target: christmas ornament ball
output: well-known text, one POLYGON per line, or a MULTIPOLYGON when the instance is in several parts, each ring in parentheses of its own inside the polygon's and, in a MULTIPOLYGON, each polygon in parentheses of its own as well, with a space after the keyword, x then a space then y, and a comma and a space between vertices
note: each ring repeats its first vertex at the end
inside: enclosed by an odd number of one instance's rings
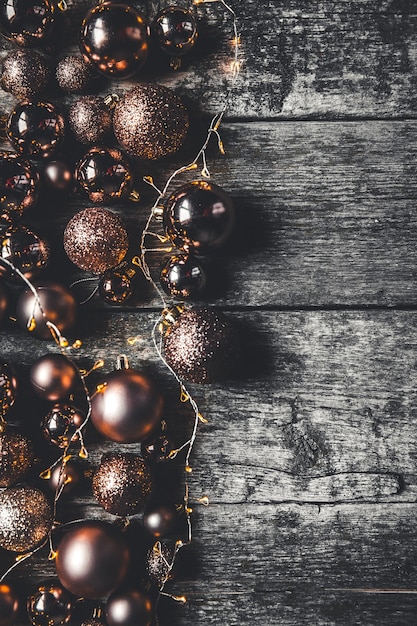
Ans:
POLYGON ((186 519, 181 517, 180 512, 174 504, 157 504, 148 508, 145 512, 143 520, 146 530, 152 535, 157 538, 165 538, 173 536, 180 532, 180 523, 183 518, 184 522, 186 519))
POLYGON ((84 413, 75 407, 65 404, 56 403, 44 418, 42 422, 42 430, 45 437, 49 442, 54 444, 61 448, 65 449, 73 442, 79 440, 79 435, 77 431, 85 421, 85 417, 84 413))
POLYGON ((47 186, 51 189, 58 192, 68 191, 73 181, 73 174, 71 168, 64 162, 55 160, 47 163, 43 170, 43 179, 47 186))
POLYGON ((18 99, 30 99, 39 94, 45 89, 51 75, 51 70, 49 64, 43 56, 33 50, 27 49, 17 49, 8 53, 3 61, 2 73, 0 81, 1 88, 5 91, 10 93, 18 99))
POLYGON ((68 55, 59 61, 56 70, 56 77, 58 84, 63 92, 76 94, 83 93, 89 86, 94 76, 94 73, 91 65, 85 62, 81 57, 74 55, 68 55))
POLYGON ((106 606, 106 617, 108 626, 151 626, 154 609, 153 604, 149 596, 145 592, 140 589, 120 589, 109 597, 106 606))
POLYGON ((52 525, 52 510, 46 497, 40 490, 30 487, 11 487, 0 491, 0 547, 10 551, 21 553, 30 551, 46 539, 52 525))
POLYGON ((75 176, 76 181, 88 196, 92 203, 105 203, 116 201, 128 195, 132 187, 133 180, 129 165, 120 150, 114 148, 100 147, 93 147, 83 157, 78 163, 76 167, 75 176))
POLYGON ((163 463, 170 460, 170 454, 174 447, 172 443, 164 433, 157 433, 152 436, 141 443, 141 453, 143 458, 152 463, 163 463))
POLYGON ((34 463, 34 452, 32 442, 19 433, 9 430, 0 433, 0 488, 8 487, 19 481, 27 472, 31 468, 34 463))
POLYGON ((65 588, 76 596, 91 599, 97 599, 108 595, 121 584, 126 575, 129 563, 129 552, 127 544, 121 531, 115 526, 104 522, 92 520, 87 520, 80 523, 65 534, 58 546, 56 561, 56 572, 61 583, 65 588))
POLYGON ((65 130, 65 124, 64 119, 55 106, 55 105, 49 102, 32 102, 25 100, 16 105, 10 114, 6 123, 6 133, 7 137, 17 152, 31 158, 46 158, 51 156, 60 146, 64 138, 65 130))
POLYGON ((84 144, 99 144, 107 140, 112 131, 112 113, 110 108, 100 96, 87 95, 77 99, 71 106, 68 113, 68 119, 69 125, 76 139, 84 144))
POLYGON ((198 259, 193 255, 178 254, 170 258, 163 267, 160 276, 160 282, 165 292, 170 296, 174 298, 185 299, 190 299, 195 298, 201 295, 206 285, 206 275, 202 265, 198 259))
POLYGON ((0 364, 0 415, 5 416, 8 411, 13 405, 16 398, 18 387, 18 382, 13 368, 7 363, 4 362, 0 364))
POLYGON ((100 277, 98 287, 98 292, 103 301, 112 305, 124 304, 133 295, 132 276, 133 274, 126 264, 122 263, 123 264, 105 271, 103 275, 100 277))
POLYGON ((56 402, 64 399, 69 395, 76 385, 80 378, 79 373, 74 363, 65 356, 58 353, 45 354, 32 365, 30 372, 30 382, 34 390, 40 397, 50 401, 56 402))
POLYGON ((134 515, 143 509, 150 495, 152 487, 151 475, 148 466, 140 456, 132 453, 112 452, 103 455, 99 466, 94 474, 92 484, 94 497, 103 508, 111 514, 123 517, 134 515))
MULTIPOLYGON (((0 238, 0 258, 7 260, 27 278, 31 279, 48 266, 50 255, 50 250, 48 242, 32 231, 20 224, 7 230, 0 238)), ((7 281, 20 284, 22 279, 12 270, 0 264, 0 276, 7 281)))
POLYGON ((76 214, 67 225, 64 232, 64 248, 70 260, 81 269, 97 274, 101 274, 108 269, 117 266, 125 257, 128 247, 128 236, 125 226, 116 214, 103 208, 88 208, 76 214))
POLYGON ((83 481, 85 474, 82 463, 72 458, 65 462, 64 466, 60 463, 54 467, 48 480, 48 485, 54 494, 62 488, 62 495, 69 495, 83 481))
POLYGON ((20 601, 19 594, 13 586, 3 581, 0 585, 0 626, 12 626, 16 623, 20 610, 20 601))
POLYGON ((52 580, 41 584, 35 592, 28 598, 27 605, 28 616, 33 626, 60 626, 69 622, 74 608, 74 598, 57 582, 52 580))
POLYGON ((0 30, 3 36, 12 41, 19 46, 26 47, 34 46, 39 47, 48 43, 55 29, 57 9, 51 0, 1 0, 0 5, 0 30))
POLYGON ((5 285, 0 281, 0 325, 6 320, 10 302, 9 299, 9 293, 5 285))
POLYGON ((176 152, 183 144, 188 131, 189 123, 187 111, 179 96, 168 88, 159 85, 147 84, 142 84, 136 86, 121 97, 115 107, 113 117, 113 127, 116 138, 129 155, 148 160, 155 160, 176 152))
POLYGON ((14 153, 2 151, 0 154, 0 212, 5 214, 20 217, 24 211, 34 205, 37 199, 39 190, 39 175, 35 167, 28 161, 23 159, 14 153))
POLYGON ((35 285, 37 293, 37 299, 30 289, 26 289, 19 297, 16 304, 16 315, 17 321, 20 327, 25 330, 29 330, 33 335, 39 339, 48 340, 52 338, 51 332, 46 323, 45 319, 54 324, 61 333, 65 334, 74 326, 77 316, 77 303, 71 292, 63 286, 57 283, 49 281, 38 282, 35 285))
POLYGON ((161 10, 155 19, 153 26, 153 33, 161 49, 169 55, 173 57, 180 57, 186 54, 192 49, 196 42, 198 34, 196 17, 189 10, 176 6, 171 6, 161 10))

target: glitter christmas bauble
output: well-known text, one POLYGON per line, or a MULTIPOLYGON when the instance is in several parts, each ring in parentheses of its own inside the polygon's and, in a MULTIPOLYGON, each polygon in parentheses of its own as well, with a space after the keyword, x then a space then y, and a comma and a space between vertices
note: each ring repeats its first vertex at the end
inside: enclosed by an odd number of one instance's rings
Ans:
POLYGON ((0 415, 4 417, 13 405, 16 399, 18 384, 17 378, 13 368, 7 363, 0 363, 0 415))
POLYGON ((60 146, 63 140, 65 132, 65 123, 63 117, 52 103, 46 102, 37 102, 21 101, 10 114, 6 124, 6 133, 7 137, 14 147, 17 152, 31 158, 46 158, 52 155, 60 146))
POLYGON ((194 255, 175 255, 168 260, 161 271, 160 280, 162 286, 165 292, 171 297, 181 299, 189 299, 196 298, 202 294, 206 284, 206 275, 201 263, 194 255))
MULTIPOLYGON (((50 251, 49 244, 35 233, 21 225, 9 229, 3 236, 0 236, 0 258, 4 259, 8 261, 27 278, 30 280, 47 267, 50 255, 50 251)), ((4 280, 20 284, 22 283, 22 278, 9 268, 0 264, 0 275, 4 280)))
POLYGON ((49 442, 54 444, 61 448, 67 448, 73 442, 77 441, 79 438, 78 430, 85 421, 85 417, 84 413, 75 407, 65 404, 56 403, 42 421, 42 431, 45 437, 49 442))
POLYGON ((92 484, 94 496, 100 505, 111 514, 123 517, 134 515, 143 509, 150 495, 152 487, 151 475, 148 466, 140 456, 132 453, 112 452, 103 455, 99 466, 94 474, 92 484))
POLYGON ((116 138, 128 154, 144 159, 155 160, 175 152, 183 145, 189 126, 188 115, 185 107, 180 98, 171 90, 160 85, 142 84, 137 86, 122 96, 115 106, 113 118, 113 127, 116 138))
POLYGON ((220 381, 231 375, 237 362, 239 347, 237 333, 229 318, 219 311, 208 308, 196 308, 183 311, 175 322, 167 327, 163 335, 164 355, 167 362, 182 380, 201 384, 220 381))
POLYGON ((161 10, 155 19, 152 30, 155 38, 158 44, 164 52, 173 57, 180 57, 186 54, 192 49, 196 42, 198 34, 196 19, 192 12, 184 8, 173 6, 161 10))
POLYGON ((10 551, 19 552, 29 551, 45 540, 52 526, 52 510, 46 497, 40 490, 29 487, 13 487, 0 491, 0 547, 10 551))
POLYGON ((146 569, 150 578, 159 588, 163 583, 172 578, 172 570, 170 566, 175 556, 175 542, 169 542, 157 541, 154 545, 148 552, 146 556, 146 569))
POLYGON ((70 220, 65 229, 64 236, 64 248, 70 260, 80 268, 97 274, 101 274, 108 269, 117 266, 125 257, 128 247, 128 237, 126 229, 119 217, 110 211, 102 208, 90 208, 79 212, 70 220))
POLYGON ((8 487, 21 480, 26 473, 32 466, 34 462, 34 452, 32 443, 25 437, 19 433, 8 430, 0 433, 0 488, 8 487))
POLYGON ((132 188, 133 179, 129 165, 120 150, 114 148, 98 147, 92 147, 77 164, 75 172, 75 179, 88 196, 92 203, 107 203, 117 201, 128 195, 132 188))
POLYGON ((61 334, 65 334, 74 326, 77 316, 77 304, 75 299, 71 292, 63 286, 57 283, 50 281, 35 282, 37 295, 37 299, 30 289, 26 289, 19 297, 16 304, 16 314, 17 322, 22 329, 26 330, 39 339, 48 340, 52 340, 51 329, 47 326, 46 321, 53 323, 61 334))
POLYGON ((49 0, 1 0, 0 5, 0 30, 3 36, 20 46, 42 46, 48 43, 53 33, 55 27, 57 10, 53 2, 49 0))
POLYGON ((68 119, 69 125, 73 133, 77 140, 84 144, 99 144, 107 140, 112 131, 112 111, 102 98, 98 96, 87 95, 89 96, 83 96, 71 105, 68 114, 68 119))
POLYGON ((58 64, 56 70, 56 77, 59 87, 66 93, 73 93, 77 94, 82 93, 89 87, 94 76, 94 73, 91 65, 85 62, 80 56, 70 55, 63 58, 58 64))
POLYGON ((37 395, 44 399, 55 402, 67 398, 74 389, 80 379, 78 370, 72 361, 62 354, 56 353, 51 353, 43 356, 36 361, 32 366, 30 372, 30 382, 37 395))
POLYGON ((28 598, 27 605, 28 616, 33 626, 60 626, 69 622, 74 608, 74 603, 75 599, 56 581, 51 580, 41 584, 35 592, 28 598))
POLYGON ((0 152, 0 213, 9 214, 12 216, 21 216, 23 212, 32 206, 36 201, 39 189, 39 175, 35 167, 28 161, 23 159, 14 153, 8 152, 0 152))
POLYGON ((19 49, 9 52, 3 61, 2 75, 0 81, 1 86, 4 91, 9 92, 18 99, 31 99, 35 96, 39 95, 46 87, 51 75, 51 70, 49 64, 46 59, 34 50, 26 49, 19 49))
POLYGON ((106 604, 106 617, 108 626, 152 626, 154 609, 153 604, 146 592, 140 589, 129 588, 119 590, 110 596, 106 604))

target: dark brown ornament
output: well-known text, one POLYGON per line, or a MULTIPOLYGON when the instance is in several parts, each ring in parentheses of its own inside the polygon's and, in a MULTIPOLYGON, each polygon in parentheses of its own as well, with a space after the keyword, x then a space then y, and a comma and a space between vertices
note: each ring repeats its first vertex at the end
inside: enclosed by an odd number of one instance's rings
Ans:
POLYGON ((75 179, 88 196, 92 203, 107 203, 117 201, 128 196, 132 188, 133 180, 129 165, 120 150, 114 148, 98 147, 94 147, 78 162, 75 173, 75 179))
POLYGON ((35 51, 28 49, 19 49, 9 52, 3 61, 3 68, 0 83, 3 90, 10 93, 18 99, 31 99, 40 94, 46 87, 51 74, 51 70, 49 65, 45 58, 35 51))
POLYGON ((27 603, 28 618, 33 626, 60 626, 69 622, 74 608, 74 598, 57 582, 52 580, 44 583, 39 586, 36 592, 29 597, 27 603))
POLYGON ((196 42, 198 34, 196 17, 189 10, 176 6, 172 6, 161 10, 155 19, 153 26, 153 33, 157 42, 163 51, 172 57, 180 57, 188 53, 192 49, 196 42))
POLYGON ((3 36, 20 46, 27 47, 34 46, 39 47, 48 43, 52 35, 55 26, 57 9, 53 3, 49 0, 1 0, 0 5, 0 29, 3 36))
POLYGON ((201 296, 206 284, 206 275, 202 265, 194 255, 175 255, 168 260, 161 271, 160 280, 162 286, 165 292, 171 297, 181 299, 192 299, 201 296))
POLYGON ((148 552, 146 558, 146 570, 151 580, 159 587, 168 580, 172 579, 172 569, 170 566, 175 556, 175 546, 174 542, 165 542, 157 541, 154 545, 148 552))
POLYGON ((56 570, 60 581, 67 590, 77 596, 92 599, 100 598, 108 595, 121 584, 126 575, 129 563, 129 552, 127 544, 121 532, 117 527, 101 521, 83 521, 65 535, 58 546, 56 562, 56 570))
POLYGON ((6 133, 7 137, 14 147, 17 152, 29 158, 46 158, 54 154, 61 144, 64 138, 65 130, 64 118, 53 104, 48 102, 30 102, 25 100, 18 104, 10 114, 6 124, 6 133))
MULTIPOLYGON (((0 363, 0 416, 4 417, 13 405, 16 398, 18 387, 18 383, 16 375, 13 368, 8 363, 0 363)), ((1 321, 1 314, 0 319, 1 321)))
POLYGON ((68 117, 69 124, 72 131, 77 140, 84 144, 99 144, 107 140, 112 131, 112 111, 101 97, 88 95, 80 98, 72 104, 69 110, 68 117))
POLYGON ((55 494, 59 490, 60 496, 66 496, 72 493, 80 484, 83 480, 85 476, 84 468, 81 462, 71 458, 63 466, 61 462, 52 469, 50 478, 48 480, 48 485, 55 494))
POLYGON ((137 86, 122 96, 115 106, 113 118, 113 127, 116 138, 128 154, 147 160, 155 160, 176 152, 183 144, 188 131, 189 123, 187 111, 179 96, 169 89, 159 85, 143 84, 137 86))
POLYGON ((148 466, 140 456, 132 453, 111 452, 103 455, 99 466, 94 474, 92 484, 94 497, 103 508, 111 514, 123 517, 134 515, 143 509, 150 495, 152 487, 151 475, 148 466))
POLYGON ((158 433, 142 442, 141 447, 141 454, 147 461, 155 463, 162 463, 170 460, 170 454, 173 449, 173 445, 165 433, 158 433))
POLYGON ((134 271, 128 267, 127 263, 123 263, 115 268, 108 269, 99 279, 98 291, 101 298, 107 303, 113 305, 122 304, 128 301, 133 294, 132 279, 134 271))
POLYGON ((27 471, 31 468, 34 463, 34 452, 32 443, 27 438, 20 434, 12 431, 0 432, 0 488, 9 487, 23 478, 27 471))
POLYGON ((42 422, 42 430, 45 437, 49 442, 54 444, 61 448, 67 448, 73 442, 79 440, 79 434, 77 431, 86 420, 84 413, 75 407, 65 404, 56 403, 49 413, 45 416, 42 422))
POLYGON ((34 205, 38 197, 39 185, 39 176, 35 167, 28 161, 23 159, 14 153, 4 151, 0 153, 0 212, 3 214, 20 217, 24 211, 34 205))
POLYGON ((208 308, 196 308, 184 310, 175 322, 166 329, 163 338, 165 359, 169 365, 182 380, 195 383, 209 383, 223 380, 231 375, 237 363, 239 343, 236 331, 229 318, 219 311, 208 308))
POLYGON ((0 325, 7 319, 7 315, 9 308, 10 301, 9 300, 9 293, 5 285, 0 281, 0 325))
POLYGON ((35 297, 32 291, 28 289, 24 291, 18 299, 16 306, 16 315, 17 321, 20 327, 31 332, 35 337, 45 340, 51 340, 52 334, 45 321, 53 323, 61 333, 65 334, 73 327, 76 321, 77 311, 77 304, 74 297, 69 290, 57 283, 46 281, 35 283, 38 300, 35 297))
POLYGON ((148 56, 148 49, 149 29, 143 16, 132 5, 111 1, 113 2, 102 2, 90 10, 82 22, 80 40, 80 49, 86 61, 92 63, 96 70, 109 78, 118 79, 123 79, 133 76, 142 66, 148 56))
POLYGON ((139 442, 149 436, 158 423, 162 412, 163 400, 160 394, 149 377, 132 369, 121 369, 113 372, 107 376, 103 383, 98 386, 92 398, 92 407, 91 420, 96 429, 108 439, 121 443, 128 443, 139 442))
POLYGON ((145 529, 156 538, 164 538, 173 537, 181 532, 181 521, 185 521, 184 514, 181 517, 180 510, 173 504, 157 504, 147 509, 143 518, 145 529))
POLYGON ((207 252, 213 248, 217 248, 226 242, 233 228, 235 215, 233 204, 228 194, 218 186, 210 182, 202 180, 197 180, 183 186, 174 192, 168 200, 164 214, 164 224, 168 236, 177 247, 187 250, 193 250, 197 252, 207 252))
POLYGON ((64 232, 64 248, 70 260, 81 269, 97 274, 101 274, 108 269, 117 266, 125 257, 128 247, 128 236, 125 226, 117 215, 103 208, 90 208, 79 212, 73 217, 67 225, 64 232))
POLYGON ((78 370, 74 364, 65 355, 55 353, 45 355, 36 361, 31 368, 30 373, 30 381, 33 388, 38 395, 47 400, 55 402, 65 399, 73 390, 80 379, 78 370))
POLYGON ((28 552, 45 540, 52 526, 52 510, 45 495, 40 490, 29 487, 14 487, 0 491, 0 547, 13 552, 28 552))
POLYGON ((0 583, 0 626, 12 626, 17 623, 17 619, 20 611, 20 601, 19 594, 14 587, 7 583, 0 583))
MULTIPOLYGON (((30 280, 47 267, 50 256, 50 249, 47 241, 41 238, 34 232, 19 224, 18 226, 11 228, 1 237, 0 250, 0 259, 4 259, 10 263, 26 277, 30 280)), ((22 283, 21 277, 0 261, 0 277, 9 282, 20 284, 22 283)))
POLYGON ((62 161, 51 161, 45 165, 43 172, 43 179, 48 187, 58 192, 68 191, 73 183, 73 174, 71 169, 67 164, 62 161))
POLYGON ((56 78, 60 88, 66 93, 72 93, 76 94, 83 93, 90 85, 94 77, 94 73, 91 65, 85 62, 81 56, 70 55, 65 57, 58 63, 56 71, 56 78))
POLYGON ((111 595, 106 604, 106 617, 108 626, 151 626, 154 610, 153 604, 149 596, 143 591, 139 589, 128 589, 124 590, 120 590, 111 595))

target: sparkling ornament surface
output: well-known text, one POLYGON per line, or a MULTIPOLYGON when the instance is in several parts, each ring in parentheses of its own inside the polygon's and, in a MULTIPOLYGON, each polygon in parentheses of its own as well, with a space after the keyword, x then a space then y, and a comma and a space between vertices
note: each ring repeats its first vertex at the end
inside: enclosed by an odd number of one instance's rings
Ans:
POLYGON ((180 317, 166 331, 163 338, 165 359, 180 378, 186 381, 203 384, 219 381, 226 378, 232 373, 237 361, 239 345, 236 331, 227 317, 219 311, 207 308, 194 308, 181 313, 180 317))
POLYGON ((197 25, 197 21, 193 14, 189 11, 180 7, 173 6, 162 9, 155 19, 153 27, 153 33, 159 45, 165 52, 171 56, 182 56, 190 51, 195 44, 198 36, 197 25))
POLYGON ((76 167, 75 176, 77 182, 86 193, 92 203, 100 203, 111 202, 119 200, 130 192, 133 182, 130 167, 120 150, 114 148, 94 147, 80 160, 76 167))
POLYGON ((88 520, 81 522, 74 528, 67 532, 59 544, 55 563, 57 574, 64 587, 76 596, 93 599, 100 598, 108 595, 121 584, 126 575, 129 563, 129 550, 122 533, 117 527, 105 522, 88 520))
POLYGON ((110 211, 100 208, 91 208, 78 212, 67 225, 64 232, 64 249, 71 261, 80 268, 97 274, 101 274, 108 269, 118 265, 123 260, 128 248, 128 237, 126 229, 119 217, 110 211))
POLYGON ((2 89, 20 99, 30 99, 39 94, 45 89, 49 80, 51 73, 50 67, 46 59, 34 50, 26 49, 18 49, 8 53, 3 62, 3 67, 0 82, 2 89))
MULTIPOLYGON (((20 225, 6 232, 0 239, 1 243, 0 256, 8 261, 29 279, 34 277, 47 267, 50 256, 50 250, 49 245, 46 241, 30 230, 20 225)), ((7 267, 0 265, 0 275, 4 280, 21 284, 22 279, 7 267)))
POLYGON ((20 599, 17 590, 10 584, 4 582, 0 584, 0 626, 12 626, 16 624, 20 609, 20 599))
POLYGON ((106 271, 100 278, 98 287, 100 296, 106 303, 114 305, 122 304, 129 300, 133 293, 131 274, 126 264, 122 263, 121 265, 106 271))
POLYGON ((99 466, 94 474, 92 484, 94 497, 103 508, 111 514, 123 517, 136 514, 144 507, 150 495, 152 487, 151 475, 148 466, 140 456, 130 453, 120 453, 112 452, 103 455, 99 466))
POLYGON ((13 368, 8 364, 4 362, 0 364, 0 416, 4 417, 15 402, 18 388, 18 382, 13 368))
POLYGON ((13 552, 26 552, 32 550, 46 538, 51 528, 52 522, 52 510, 45 495, 40 490, 29 487, 14 487, 0 491, 0 547, 13 552))
POLYGON ((32 206, 36 201, 39 189, 39 176, 35 167, 28 161, 23 159, 16 154, 4 151, 0 153, 0 210, 2 213, 20 216, 26 210, 32 206))
POLYGON ((32 366, 30 372, 30 382, 35 392, 41 397, 54 402, 65 399, 74 388, 79 380, 79 373, 75 365, 65 356, 61 354, 52 353, 45 355, 36 361, 32 366))
POLYGON ((148 27, 144 18, 133 6, 127 4, 115 2, 102 2, 90 10, 82 22, 80 40, 80 49, 85 59, 93 64, 96 70, 109 78, 123 79, 133 76, 142 66, 148 56, 148 27))
POLYGON ((18 433, 9 430, 0 434, 0 488, 8 487, 21 480, 26 473, 32 466, 34 462, 34 453, 33 446, 30 440, 18 433))
POLYGON ((76 94, 83 93, 89 86, 94 76, 94 73, 90 64, 86 63, 80 56, 70 55, 63 58, 58 64, 56 70, 56 78, 60 88, 66 93, 72 93, 76 94))
POLYGON ((204 252, 222 245, 226 242, 233 228, 235 215, 234 209, 231 199, 222 188, 208 181, 198 180, 187 184, 175 191, 168 200, 164 214, 164 225, 168 236, 177 247, 200 252, 204 252))
POLYGON ((108 600, 106 606, 106 617, 108 626, 151 626, 153 618, 153 605, 151 600, 145 592, 139 589, 128 589, 126 590, 120 590, 114 593, 108 600))
POLYGON ((14 147, 17 152, 31 158, 45 158, 51 156, 60 146, 64 138, 65 128, 64 118, 53 104, 48 102, 38 102, 34 103, 27 101, 22 101, 11 113, 7 121, 6 128, 7 137, 14 147))
POLYGON ((160 280, 162 286, 165 292, 170 296, 175 298, 184 299, 194 298, 200 296, 206 284, 206 274, 199 260, 194 255, 176 255, 169 259, 161 271, 160 280))
POLYGON ((116 105, 113 116, 113 126, 115 135, 120 144, 130 155, 149 160, 155 160, 176 152, 183 144, 188 130, 189 124, 187 111, 180 98, 172 90, 159 85, 143 84, 137 86, 122 96, 116 105))
POLYGON ((1 0, 0 5, 0 28, 2 35, 11 40, 16 44, 23 47, 30 46, 41 46, 47 44, 53 32, 56 20, 56 9, 53 3, 49 0, 1 0))
POLYGON ((38 299, 36 299, 32 291, 28 289, 23 292, 18 299, 16 305, 16 314, 17 322, 22 329, 26 330, 30 329, 31 334, 39 339, 47 340, 51 340, 52 336, 51 332, 46 324, 46 320, 54 324, 62 334, 67 333, 75 325, 77 314, 77 304, 75 299, 71 292, 63 286, 57 283, 49 281, 37 282, 35 285, 38 299))
POLYGON ((92 144, 104 142, 108 138, 112 131, 112 112, 101 97, 88 95, 80 98, 69 108, 68 118, 69 124, 72 131, 77 140, 84 144, 92 144))
POLYGON ((48 481, 48 485, 55 495, 58 488, 62 490, 61 494, 65 496, 71 494, 82 481, 84 478, 84 470, 82 465, 78 460, 69 459, 64 466, 60 463, 53 468, 51 475, 48 481))
POLYGON ((54 444, 61 448, 67 448, 71 442, 77 441, 79 438, 77 431, 85 421, 85 417, 84 413, 75 407, 65 404, 56 403, 51 410, 44 418, 42 422, 42 430, 45 437, 49 442, 54 444))
POLYGON ((73 181, 73 175, 69 166, 65 163, 61 161, 51 161, 45 165, 43 172, 43 179, 48 187, 56 191, 68 191, 73 181))
POLYGON ((58 583, 54 581, 48 581, 38 587, 38 590, 28 598, 27 605, 28 616, 33 626, 59 626, 69 622, 74 608, 74 598, 58 583))
POLYGON ((146 563, 146 570, 151 580, 159 587, 167 580, 172 579, 172 574, 169 567, 174 557, 175 550, 175 546, 173 542, 158 542, 147 552, 146 563))

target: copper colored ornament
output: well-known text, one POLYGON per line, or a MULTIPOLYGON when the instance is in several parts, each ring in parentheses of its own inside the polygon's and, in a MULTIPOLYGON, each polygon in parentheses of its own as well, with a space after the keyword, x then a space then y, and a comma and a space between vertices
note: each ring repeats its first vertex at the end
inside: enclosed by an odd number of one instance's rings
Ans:
POLYGON ((51 74, 51 70, 49 65, 45 58, 35 51, 27 49, 18 49, 9 52, 3 61, 3 67, 0 82, 1 86, 4 91, 9 92, 18 99, 31 99, 41 93, 46 87, 51 74))
POLYGON ((142 66, 148 56, 148 48, 149 30, 144 17, 132 5, 111 1, 98 4, 88 12, 82 23, 80 38, 80 49, 86 61, 92 63, 97 71, 110 78, 123 79, 133 76, 142 66))
MULTIPOLYGON (((11 228, 0 238, 0 259, 5 259, 21 272, 24 276, 30 280, 47 267, 50 255, 50 250, 48 242, 32 231, 21 225, 11 228)), ((7 266, 2 265, 0 260, 0 275, 4 280, 21 284, 23 279, 7 266)))
POLYGON ((3 36, 20 46, 27 47, 33 46, 38 47, 47 44, 52 36, 56 21, 56 6, 49 0, 1 0, 0 5, 0 29, 3 36))
POLYGON ((1 282, 0 283, 0 324, 7 319, 7 315, 9 307, 9 293, 5 285, 1 282))
POLYGON ((101 97, 88 95, 80 98, 72 104, 69 110, 68 117, 69 124, 72 131, 77 140, 84 144, 98 144, 107 140, 112 131, 112 111, 101 97))
POLYGON ((175 546, 174 542, 167 542, 157 541, 154 545, 148 552, 146 558, 146 569, 150 578, 159 588, 163 583, 172 578, 172 571, 170 565, 175 557, 175 546))
POLYGON ((54 494, 58 492, 62 495, 66 496, 72 493, 83 480, 85 476, 84 468, 80 461, 71 458, 63 465, 61 462, 52 469, 50 478, 48 480, 48 485, 54 494))
POLYGON ((73 174, 70 167, 62 161, 51 161, 45 165, 43 172, 43 179, 48 187, 58 192, 68 191, 73 183, 73 174))
POLYGON ((121 263, 123 264, 105 271, 99 280, 98 291, 101 298, 107 303, 113 305, 123 304, 129 300, 133 294, 132 278, 135 272, 131 270, 126 263, 121 263))
POLYGON ((179 533, 182 519, 179 511, 175 505, 171 504, 158 504, 150 507, 146 510, 143 519, 146 530, 156 538, 164 538, 171 537, 179 533))
POLYGON ((21 480, 34 463, 34 452, 32 443, 25 437, 19 433, 9 430, 0 433, 0 488, 8 487, 21 480))
POLYGON ((202 265, 198 259, 193 255, 187 255, 183 254, 171 257, 166 263, 162 269, 160 277, 161 284, 165 292, 171 297, 181 299, 189 299, 196 298, 202 294, 206 284, 206 275, 202 265))
POLYGON ((161 49, 170 56, 175 57, 180 57, 188 53, 194 46, 198 37, 197 23, 196 19, 192 12, 184 8, 173 6, 161 10, 155 19, 153 26, 153 33, 161 49))
POLYGON ((108 595, 121 584, 127 573, 129 562, 129 550, 122 533, 116 526, 100 521, 83 521, 65 534, 58 547, 56 562, 56 569, 58 577, 65 588, 76 596, 92 599, 100 598, 108 595))
POLYGON ((62 334, 67 333, 75 325, 77 314, 77 303, 70 291, 60 284, 49 281, 36 282, 37 300, 32 291, 28 289, 23 292, 17 301, 16 308, 16 315, 17 321, 20 327, 31 332, 37 339, 52 340, 52 335, 50 330, 46 323, 48 321, 54 324, 62 334))
POLYGON ((142 84, 136 86, 120 98, 115 107, 113 117, 113 127, 115 135, 121 145, 130 155, 149 160, 155 160, 176 152, 183 144, 188 131, 189 123, 187 111, 179 96, 169 89, 160 85, 142 84))
POLYGON ((63 58, 58 64, 56 70, 56 78, 60 88, 67 93, 73 93, 77 94, 82 93, 89 87, 94 77, 94 73, 91 65, 85 62, 80 56, 70 55, 63 58))
POLYGON ((4 362, 0 364, 0 416, 4 417, 13 405, 15 401, 18 388, 18 383, 16 375, 13 368, 8 364, 4 362))
POLYGON ((172 324, 167 326, 163 335, 164 355, 168 364, 182 380, 200 384, 220 381, 230 376, 235 368, 238 359, 239 345, 237 333, 229 318, 219 311, 208 308, 185 309, 172 324))
POLYGON ((94 474, 92 484, 94 497, 103 508, 111 514, 123 517, 134 515, 143 509, 150 495, 152 487, 151 475, 148 466, 140 456, 132 453, 112 452, 103 455, 99 466, 94 474))
POLYGON ((33 626, 60 626, 69 622, 74 608, 74 599, 58 582, 51 580, 40 585, 35 593, 28 597, 27 606, 28 616, 33 626))
POLYGON ((66 356, 57 353, 45 354, 32 365, 30 372, 30 381, 33 388, 40 397, 53 402, 65 399, 74 389, 80 378, 79 373, 75 365, 66 356))
POLYGON ((23 159, 14 153, 2 151, 0 154, 0 213, 19 217, 28 209, 35 204, 38 196, 39 186, 39 175, 35 167, 28 161, 23 159))
POLYGON ((67 448, 73 442, 79 440, 79 434, 77 431, 85 421, 85 417, 84 413, 75 407, 65 404, 56 403, 42 421, 42 430, 45 437, 49 442, 54 444, 61 448, 67 448))
POLYGON ((133 180, 129 165, 120 150, 114 148, 98 147, 92 147, 77 164, 75 172, 75 179, 88 196, 92 203, 107 203, 117 201, 128 196, 132 188, 133 180))
POLYGON ((174 192, 168 200, 164 214, 164 224, 168 236, 177 247, 198 252, 206 252, 213 248, 217 248, 224 244, 230 236, 234 223, 235 213, 232 201, 228 194, 220 187, 210 182, 202 180, 197 180, 183 186, 174 192))
POLYGON ((64 139, 65 127, 64 118, 53 104, 48 102, 30 102, 26 100, 18 104, 10 114, 6 124, 6 133, 7 137, 17 152, 29 158, 46 158, 54 154, 64 139))
POLYGON ((163 405, 162 397, 149 377, 132 369, 121 369, 111 372, 98 387, 92 397, 92 407, 91 420, 95 428, 108 439, 121 443, 128 443, 139 442, 149 436, 159 422, 163 405))
POLYGON ((4 582, 0 584, 0 626, 12 626, 17 623, 17 619, 20 611, 20 601, 19 594, 13 586, 4 582))
POLYGON ((152 601, 144 590, 132 588, 119 590, 111 595, 106 604, 106 617, 108 626, 151 626, 153 619, 154 607, 152 601))
POLYGON ((40 490, 29 487, 13 487, 0 491, 0 547, 13 552, 28 552, 45 540, 52 526, 52 510, 46 497, 40 490))

